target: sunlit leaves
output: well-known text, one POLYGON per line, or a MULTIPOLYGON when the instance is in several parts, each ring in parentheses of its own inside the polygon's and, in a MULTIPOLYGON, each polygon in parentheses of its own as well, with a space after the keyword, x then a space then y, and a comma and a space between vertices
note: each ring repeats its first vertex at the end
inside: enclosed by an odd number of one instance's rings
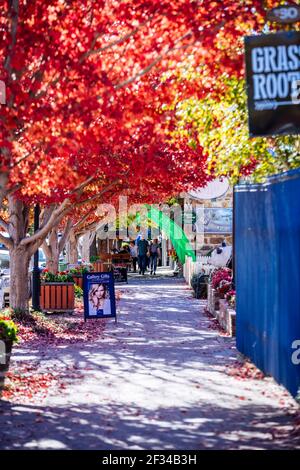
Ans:
POLYGON ((223 79, 225 94, 218 99, 211 97, 201 100, 193 98, 183 101, 177 105, 177 127, 173 134, 173 139, 178 136, 188 138, 191 146, 200 144, 208 156, 208 170, 215 175, 228 175, 233 182, 237 182, 242 177, 251 177, 255 181, 262 181, 266 176, 300 166, 299 147, 299 138, 291 136, 273 138, 260 138, 250 139, 248 131, 245 85, 244 80, 232 79, 223 79))

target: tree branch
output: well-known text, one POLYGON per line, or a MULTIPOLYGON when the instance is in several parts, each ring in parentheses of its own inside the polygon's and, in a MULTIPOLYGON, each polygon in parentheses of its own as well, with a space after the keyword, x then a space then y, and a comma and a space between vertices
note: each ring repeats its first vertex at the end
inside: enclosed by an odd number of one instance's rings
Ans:
POLYGON ((98 33, 94 39, 90 50, 84 53, 81 57, 79 61, 80 63, 87 58, 91 56, 105 51, 129 39, 133 36, 144 26, 148 23, 152 21, 153 17, 154 16, 150 16, 147 20, 139 25, 131 31, 127 33, 123 36, 110 42, 104 46, 94 49, 93 48, 97 40, 100 36, 98 33))
MULTIPOLYGON (((177 39, 172 47, 171 47, 165 52, 159 55, 146 67, 133 76, 113 86, 117 90, 132 83, 146 74, 162 60, 169 54, 175 50, 180 49, 176 45, 181 41, 187 38, 193 34, 189 31, 177 39)), ((216 32, 224 26, 225 22, 223 21, 214 28, 213 28, 212 32, 216 32)), ((187 48, 194 45, 202 39, 199 37, 192 43, 182 46, 183 48, 187 48)))
POLYGON ((40 239, 41 240, 47 236, 47 235, 54 226, 60 222, 62 214, 66 206, 69 202, 67 198, 60 206, 53 210, 52 214, 51 215, 45 224, 36 232, 32 235, 21 240, 20 245, 24 246, 35 242, 40 239))
MULTIPOLYGON (((179 42, 183 40, 192 35, 192 31, 189 31, 183 35, 174 42, 174 46, 170 47, 165 53, 161 54, 158 55, 148 66, 141 70, 135 75, 115 85, 114 88, 117 90, 132 83, 133 82, 137 79, 148 73, 153 67, 175 49, 175 45, 179 42)), ((195 43, 191 44, 192 45, 195 43)))
POLYGON ((97 226, 99 224, 98 220, 97 222, 92 222, 88 225, 84 227, 83 227, 76 232, 76 235, 80 236, 84 234, 94 230, 97 226))
POLYGON ((13 246, 13 241, 10 237, 6 237, 0 233, 0 242, 4 244, 8 249, 12 249, 14 245, 13 246))
POLYGON ((48 246, 47 242, 46 244, 46 240, 41 244, 43 245, 41 245, 47 259, 51 258, 52 253, 51 250, 50 246, 48 246))
POLYGON ((7 222, 2 218, 0 216, 0 227, 1 227, 7 232, 8 232, 9 226, 7 222))
POLYGON ((11 43, 8 47, 9 53, 6 59, 4 64, 4 68, 8 71, 9 75, 11 75, 11 63, 13 52, 14 47, 16 43, 17 32, 17 28, 19 15, 19 0, 12 0, 10 1, 9 2, 10 11, 11 27, 11 43))
POLYGON ((62 236, 59 242, 58 247, 59 253, 61 253, 65 246, 70 232, 73 226, 73 222, 72 219, 69 218, 68 220, 62 236))

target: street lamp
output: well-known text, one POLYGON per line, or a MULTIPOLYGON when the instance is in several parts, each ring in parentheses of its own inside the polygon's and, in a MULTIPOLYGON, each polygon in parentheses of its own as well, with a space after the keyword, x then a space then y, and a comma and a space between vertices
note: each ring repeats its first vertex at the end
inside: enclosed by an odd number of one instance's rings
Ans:
MULTIPOLYGON (((40 279, 39 258, 39 249, 34 253, 34 263, 32 275, 32 307, 34 311, 40 311, 40 279)), ((39 228, 39 224, 40 208, 39 204, 34 205, 34 232, 36 233, 39 228)))

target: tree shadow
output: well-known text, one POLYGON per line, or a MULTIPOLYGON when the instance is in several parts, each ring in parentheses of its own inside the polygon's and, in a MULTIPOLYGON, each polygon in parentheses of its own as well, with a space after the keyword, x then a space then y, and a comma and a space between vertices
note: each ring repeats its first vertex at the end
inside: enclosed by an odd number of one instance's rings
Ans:
POLYGON ((83 449, 96 450, 141 449, 145 450, 170 449, 183 450, 200 449, 236 450, 249 449, 300 449, 300 437, 287 432, 283 425, 279 432, 279 427, 284 424, 283 416, 276 416, 276 410, 271 410, 267 415, 264 407, 254 406, 246 406, 230 410, 217 405, 208 403, 204 406, 184 410, 167 407, 154 410, 140 409, 133 404, 125 408, 114 404, 108 404, 72 406, 68 408, 21 405, 13 406, 6 402, 2 402, 0 418, 0 448, 13 450, 22 449, 83 449))
POLYGON ((107 322, 104 339, 89 343, 65 344, 32 350, 17 348, 14 353, 14 363, 26 361, 39 360, 39 370, 50 367, 69 385, 66 396, 57 389, 53 399, 46 400, 43 406, 34 404, 14 405, 2 400, 0 408, 0 449, 177 449, 283 449, 300 448, 299 436, 291 433, 293 424, 292 417, 276 404, 276 400, 267 401, 259 394, 263 389, 270 390, 269 382, 240 381, 225 375, 226 364, 233 364, 237 357, 233 338, 220 338, 216 331, 209 330, 210 320, 201 314, 201 301, 192 298, 190 289, 182 290, 182 281, 166 280, 163 284, 150 283, 137 289, 125 286, 119 323, 107 322), (249 403, 245 397, 249 383, 254 391, 255 399, 249 403), (79 374, 68 378, 68 367, 74 368, 79 374), (181 287, 180 296, 175 295, 179 283, 181 287))

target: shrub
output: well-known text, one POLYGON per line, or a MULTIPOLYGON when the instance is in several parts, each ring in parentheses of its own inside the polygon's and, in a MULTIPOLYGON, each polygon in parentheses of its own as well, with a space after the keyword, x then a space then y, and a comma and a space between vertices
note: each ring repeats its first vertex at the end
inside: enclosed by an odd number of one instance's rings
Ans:
POLYGON ((193 275, 191 281, 191 286, 193 289, 195 293, 195 297, 198 298, 207 298, 207 282, 208 276, 201 272, 193 275))
POLYGON ((75 284, 74 288, 75 292, 75 297, 78 298, 82 298, 83 296, 83 292, 82 288, 75 284))
POLYGON ((69 271, 70 274, 75 276, 78 275, 82 275, 84 273, 90 272, 92 267, 90 264, 85 264, 87 265, 76 266, 78 267, 72 268, 69 271))
POLYGON ((231 290, 226 294, 225 298, 227 301, 230 307, 234 309, 236 308, 236 292, 235 290, 231 290))
POLYGON ((0 310, 0 340, 11 340, 12 342, 16 342, 18 341, 17 334, 17 330, 18 332, 17 326, 11 318, 11 311, 10 309, 0 310))
POLYGON ((73 282, 73 278, 71 273, 69 271, 65 271, 57 272, 56 274, 52 273, 45 269, 41 275, 41 278, 42 282, 73 282))

